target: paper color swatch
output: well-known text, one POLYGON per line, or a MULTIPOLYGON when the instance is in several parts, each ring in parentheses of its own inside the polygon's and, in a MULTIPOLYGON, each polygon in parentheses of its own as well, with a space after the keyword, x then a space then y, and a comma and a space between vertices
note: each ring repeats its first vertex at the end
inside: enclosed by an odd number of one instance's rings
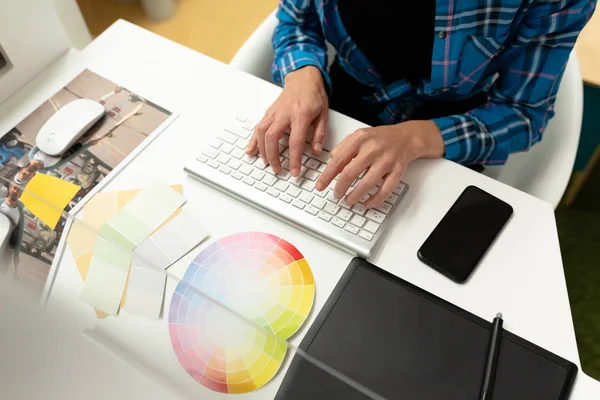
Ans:
POLYGON ((37 173, 28 183, 20 199, 27 208, 31 212, 51 229, 55 228, 65 208, 81 188, 81 187, 52 176, 41 173, 37 173))
POLYGON ((157 270, 148 263, 152 261, 141 257, 134 252, 132 264, 129 279, 127 301, 123 311, 132 314, 153 319, 158 319, 161 313, 166 281, 166 273, 162 270, 157 270))
POLYGON ((260 388, 273 378, 283 362, 287 347, 285 341, 300 328, 307 318, 313 305, 315 291, 314 280, 310 267, 300 252, 289 242, 267 233, 252 232, 237 234, 225 237, 207 247, 193 260, 173 295, 169 310, 169 327, 172 345, 180 364, 194 379, 211 390, 224 393, 246 393, 260 388), (251 321, 261 329, 245 322, 239 315, 251 321), (218 304, 214 300, 237 313, 237 316, 218 304))
MULTIPOLYGON (((76 219, 71 226, 67 238, 67 243, 76 263, 82 282, 86 279, 87 273, 91 262, 93 251, 97 236, 97 232, 103 224, 113 216, 138 194, 140 193, 142 189, 132 189, 115 192, 103 192, 95 194, 84 206, 82 212, 82 221, 76 219)), ((184 193, 181 185, 172 185, 171 188, 180 194, 184 193)), ((105 318, 108 314, 96 310, 97 318, 105 318)), ((176 216, 182 211, 180 207, 165 223, 166 223, 176 216)), ((126 299, 126 293, 124 293, 120 308, 124 306, 126 299)))
POLYGON ((153 182, 145 188, 102 226, 99 231, 99 236, 104 237, 129 249, 133 250, 158 228, 179 208, 185 203, 185 198, 165 184, 160 182, 153 182))
POLYGON ((113 315, 117 314, 122 299, 132 260, 132 252, 116 244, 102 238, 98 236, 94 249, 90 265, 83 287, 80 297, 80 300, 103 312, 113 315))

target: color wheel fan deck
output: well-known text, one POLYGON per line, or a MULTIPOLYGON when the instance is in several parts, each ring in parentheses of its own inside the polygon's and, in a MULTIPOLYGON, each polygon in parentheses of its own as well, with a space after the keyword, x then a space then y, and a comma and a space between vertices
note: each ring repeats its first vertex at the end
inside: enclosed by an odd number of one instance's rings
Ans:
POLYGON ((286 352, 285 341, 300 328, 309 315, 314 299, 315 289, 313 275, 307 262, 299 251, 287 241, 266 233, 252 232, 228 236, 210 245, 198 255, 190 265, 172 297, 169 313, 169 327, 172 344, 179 362, 192 377, 208 389, 224 393, 244 393, 258 389, 274 377, 283 362, 286 352), (216 303, 211 298, 257 325, 266 329, 258 329, 216 303))

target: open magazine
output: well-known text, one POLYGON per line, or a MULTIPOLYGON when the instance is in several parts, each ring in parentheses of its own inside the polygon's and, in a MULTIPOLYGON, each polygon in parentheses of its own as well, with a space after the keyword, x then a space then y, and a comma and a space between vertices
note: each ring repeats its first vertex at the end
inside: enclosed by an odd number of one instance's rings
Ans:
POLYGON ((66 221, 63 216, 54 224, 47 221, 41 213, 30 209, 21 201, 22 191, 18 187, 26 187, 39 174, 45 174, 77 186, 76 193, 64 208, 67 212, 74 207, 150 136, 158 130, 171 116, 170 112, 129 90, 89 70, 85 70, 49 99, 0 138, 0 174, 2 178, 0 188, 0 221, 0 247, 4 260, 1 265, 4 271, 12 270, 15 279, 25 279, 41 290, 49 273, 66 221), (54 156, 45 153, 36 146, 36 137, 44 125, 62 108, 76 99, 90 99, 96 101, 104 107, 105 113, 78 141, 62 154, 54 156))

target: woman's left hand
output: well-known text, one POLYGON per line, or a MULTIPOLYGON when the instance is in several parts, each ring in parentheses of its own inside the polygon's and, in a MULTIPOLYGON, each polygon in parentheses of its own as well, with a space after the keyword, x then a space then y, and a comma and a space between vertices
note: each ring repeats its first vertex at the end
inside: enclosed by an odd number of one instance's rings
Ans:
POLYGON ((351 205, 357 202, 382 179, 383 182, 377 192, 371 196, 365 204, 367 208, 376 207, 384 202, 390 195, 398 184, 408 164, 418 158, 442 158, 446 149, 438 127, 433 121, 408 121, 400 124, 359 129, 344 139, 331 153, 331 159, 316 184, 316 188, 321 191, 327 188, 333 179, 339 175, 334 191, 335 197, 339 199, 343 197, 358 176, 364 171, 367 171, 360 181, 345 198, 346 203, 351 205))

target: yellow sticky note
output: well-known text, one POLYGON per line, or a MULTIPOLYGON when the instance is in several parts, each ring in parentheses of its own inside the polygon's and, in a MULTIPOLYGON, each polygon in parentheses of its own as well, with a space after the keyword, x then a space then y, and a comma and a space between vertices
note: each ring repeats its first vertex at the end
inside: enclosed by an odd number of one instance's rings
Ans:
POLYGON ((62 212, 77 193, 81 187, 52 176, 41 173, 37 173, 28 183, 20 199, 28 209, 32 213, 52 229, 54 229, 61 216, 62 212))

